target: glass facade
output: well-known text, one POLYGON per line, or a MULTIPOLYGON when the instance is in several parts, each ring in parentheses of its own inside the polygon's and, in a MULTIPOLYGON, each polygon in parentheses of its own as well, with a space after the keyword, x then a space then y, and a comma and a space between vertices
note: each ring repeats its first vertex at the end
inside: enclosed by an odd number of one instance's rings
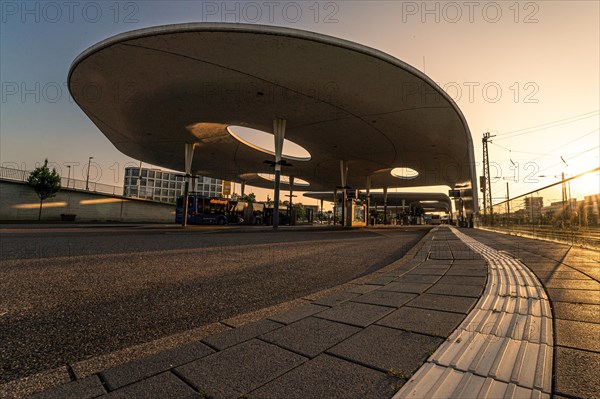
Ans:
MULTIPOLYGON (((141 173, 141 179, 139 183, 139 194, 138 191, 138 178, 140 169, 136 167, 129 167, 125 169, 124 186, 123 194, 125 195, 169 203, 175 203, 177 197, 183 193, 184 185, 184 175, 153 169, 153 170, 142 168, 141 173)), ((195 192, 208 197, 220 197, 222 192, 222 180, 214 178, 201 176, 195 176, 193 183, 190 187, 190 192, 195 192)))

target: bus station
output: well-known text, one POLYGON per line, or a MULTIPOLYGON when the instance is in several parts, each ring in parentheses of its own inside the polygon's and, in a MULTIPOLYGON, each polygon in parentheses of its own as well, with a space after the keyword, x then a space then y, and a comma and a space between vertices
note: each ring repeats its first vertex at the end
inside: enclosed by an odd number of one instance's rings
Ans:
POLYGON ((454 102, 426 75, 404 63, 379 51, 346 41, 309 32, 270 26, 198 23, 166 26, 124 33, 103 41, 85 51, 74 61, 69 74, 69 87, 76 102, 117 149, 129 156, 191 175, 202 174, 263 187, 274 187, 274 214, 278 212, 282 174, 293 188, 299 180, 312 191, 337 189, 345 196, 348 189, 369 191, 374 189, 444 185, 460 192, 465 218, 470 220, 476 209, 477 184, 471 135, 464 117, 454 102), (252 129, 272 137, 272 144, 260 146, 240 139, 236 129, 252 129), (118 92, 126 84, 137 88, 130 98, 115 98, 105 94, 118 92), (304 149, 308 156, 297 156, 284 152, 292 143, 304 149), (91 96, 86 88, 101 87, 100 95, 91 96))
POLYGON ((316 32, 279 26, 220 22, 195 22, 145 27, 107 37, 79 53, 69 68, 67 86, 75 104, 116 150, 140 163, 128 168, 123 194, 89 190, 90 155, 85 184, 69 176, 52 199, 36 198, 28 175, 2 166, 0 207, 23 217, 39 211, 37 223, 1 223, 0 314, 0 396, 10 398, 262 398, 404 399, 409 398, 600 398, 597 366, 600 362, 600 284, 598 167, 515 197, 498 202, 492 195, 488 161, 483 180, 477 174, 472 132, 457 102, 421 69, 375 48, 316 32), (247 194, 250 186, 271 191, 265 202, 247 194), (59 224, 41 217, 42 211, 72 218, 59 224), (316 200, 319 205, 299 207, 303 199, 316 200), (76 212, 94 215, 75 223, 76 212), (157 219, 144 224, 145 214, 157 219))

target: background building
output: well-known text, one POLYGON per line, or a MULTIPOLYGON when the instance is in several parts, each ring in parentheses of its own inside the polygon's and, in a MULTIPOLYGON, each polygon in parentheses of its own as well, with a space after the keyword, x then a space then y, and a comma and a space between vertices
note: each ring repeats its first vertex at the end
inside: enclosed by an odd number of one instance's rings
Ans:
MULTIPOLYGON (((127 196, 131 196, 163 202, 174 203, 178 195, 183 194, 184 182, 184 175, 160 170, 134 167, 128 167, 125 170, 123 195, 127 196), (137 182, 141 171, 141 180, 137 182)), ((202 176, 193 176, 190 188, 190 192, 196 192, 209 197, 218 197, 222 195, 222 180, 214 178, 202 176)))
POLYGON ((525 218, 529 221, 537 221, 539 224, 541 217, 541 211, 543 207, 543 197, 537 196, 539 197, 525 197, 524 200, 525 218))

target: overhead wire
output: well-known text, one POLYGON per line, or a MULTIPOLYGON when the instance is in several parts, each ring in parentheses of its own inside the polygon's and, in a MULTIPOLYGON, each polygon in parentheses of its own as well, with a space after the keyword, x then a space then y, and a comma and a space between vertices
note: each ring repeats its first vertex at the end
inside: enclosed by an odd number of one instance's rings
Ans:
POLYGON ((515 137, 548 129, 575 122, 595 116, 599 114, 600 110, 597 110, 586 113, 550 122, 538 125, 502 133, 498 133, 496 140, 503 140, 515 137))
MULTIPOLYGON (((530 154, 535 155, 539 155, 531 161, 535 161, 543 157, 556 157, 556 155, 552 155, 552 153, 582 139, 598 131, 600 129, 596 128, 574 139, 570 139, 567 143, 562 144, 559 146, 551 150, 544 154, 531 152, 530 154)), ((490 143, 496 146, 508 151, 512 154, 512 152, 519 153, 528 153, 524 151, 512 150, 511 149, 491 141, 490 143)))

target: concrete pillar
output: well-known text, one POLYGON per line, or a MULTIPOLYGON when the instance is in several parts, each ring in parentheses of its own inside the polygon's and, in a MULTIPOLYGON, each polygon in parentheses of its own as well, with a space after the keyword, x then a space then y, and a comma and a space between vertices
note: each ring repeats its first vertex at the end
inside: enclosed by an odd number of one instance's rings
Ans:
POLYGON ((369 226, 370 222, 370 196, 371 180, 371 176, 367 176, 366 181, 366 196, 367 200, 366 205, 366 213, 365 218, 366 222, 366 226, 369 226))
POLYGON ((341 218, 342 226, 346 227, 347 211, 347 195, 346 188, 348 168, 348 163, 344 160, 340 160, 341 183, 342 189, 342 213, 341 218))
POLYGON ((387 225, 387 199, 388 187, 384 187, 383 189, 384 199, 384 217, 383 224, 386 225, 387 225))
POLYGON ((286 125, 286 120, 282 119, 275 119, 273 123, 274 127, 275 155, 275 163, 274 196, 273 224, 273 228, 277 230, 279 223, 279 211, 280 189, 281 167, 282 154, 286 125))
POLYGON ((184 205, 183 212, 182 225, 184 228, 187 224, 188 210, 188 200, 191 171, 192 164, 194 152, 195 144, 189 143, 184 143, 185 169, 185 175, 184 190, 183 197, 184 195, 183 207, 184 205))
POLYGON ((245 181, 242 181, 241 184, 241 192, 240 196, 244 196, 245 192, 245 181))

